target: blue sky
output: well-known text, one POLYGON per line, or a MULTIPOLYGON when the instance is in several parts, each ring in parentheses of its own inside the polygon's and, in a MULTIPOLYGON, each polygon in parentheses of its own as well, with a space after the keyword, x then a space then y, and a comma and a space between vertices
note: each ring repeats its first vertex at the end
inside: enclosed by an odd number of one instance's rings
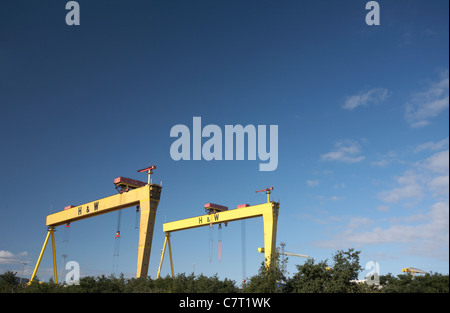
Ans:
MULTIPOLYGON (((354 248, 361 251, 361 265, 374 260, 379 264, 381 274, 398 274, 407 266, 448 274, 449 94, 449 40, 448 1, 380 1, 381 26, 368 26, 365 21, 367 1, 217 1, 80 1, 80 26, 65 25, 65 1, 1 1, 0 11, 0 171, 3 182, 0 192, 0 271, 22 271, 21 261, 26 263, 23 276, 30 277, 46 235, 45 216, 70 204, 81 204, 116 193, 112 180, 119 175, 146 181, 145 175, 135 172, 151 163, 158 165, 153 180, 164 184, 156 221, 149 275, 155 278, 164 239, 161 223, 204 214, 203 204, 211 201, 233 208, 242 203, 259 204, 266 198, 254 191, 274 185, 273 199, 280 202, 277 243, 285 241, 286 250, 329 261, 338 249, 354 248), (205 161, 175 161, 170 157, 171 128, 180 123, 192 129, 193 116, 200 116, 206 125, 278 125, 278 166, 275 171, 259 172, 259 160, 205 161)), ((222 261, 218 263, 217 250, 218 229, 214 228, 214 259, 209 262, 209 228, 202 228, 173 234, 172 245, 176 273, 201 273, 241 281, 243 273, 241 222, 234 222, 222 230, 222 261)), ((73 223, 66 243, 62 226, 56 233, 58 267, 64 255, 80 264, 82 275, 109 275, 112 271, 117 212, 73 223)), ((134 208, 122 211, 119 271, 130 277, 136 272, 137 240, 134 208)), ((255 275, 263 259, 256 249, 263 245, 262 218, 245 221, 245 275, 255 275)), ((37 275, 43 280, 52 276, 51 254, 48 248, 37 275)), ((305 259, 290 257, 287 269, 291 276, 305 259)), ((167 258, 161 274, 171 273, 167 258)))

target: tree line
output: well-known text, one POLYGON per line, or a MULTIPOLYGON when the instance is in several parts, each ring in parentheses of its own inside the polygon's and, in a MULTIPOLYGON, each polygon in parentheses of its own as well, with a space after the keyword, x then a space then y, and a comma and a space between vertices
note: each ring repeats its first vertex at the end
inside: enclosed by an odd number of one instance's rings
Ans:
POLYGON ((390 273, 378 277, 379 284, 370 284, 355 282, 363 269, 359 263, 359 252, 349 248, 347 251, 339 250, 333 255, 332 264, 328 264, 328 260, 317 262, 313 259, 308 259, 303 265, 297 265, 297 272, 291 277, 286 277, 282 269, 287 259, 281 259, 279 255, 275 255, 271 261, 272 266, 267 268, 262 264, 257 274, 249 278, 245 285, 241 287, 237 286, 235 281, 226 278, 222 280, 218 278, 217 274, 213 276, 177 274, 175 278, 168 276, 155 279, 149 278, 124 278, 123 274, 118 277, 113 275, 94 277, 90 276, 82 277, 77 285, 55 284, 51 281, 47 283, 40 283, 37 279, 29 285, 21 284, 16 272, 9 271, 0 275, 0 292, 5 293, 236 293, 240 292, 251 293, 449 293, 449 276, 437 273, 413 276, 409 273, 394 276, 390 273))

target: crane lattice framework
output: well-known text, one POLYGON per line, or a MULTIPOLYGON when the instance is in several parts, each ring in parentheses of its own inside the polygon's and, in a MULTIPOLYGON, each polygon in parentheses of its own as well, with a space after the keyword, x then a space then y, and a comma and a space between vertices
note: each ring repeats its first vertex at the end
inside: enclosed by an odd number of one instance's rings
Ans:
POLYGON ((279 209, 279 202, 269 201, 269 195, 273 187, 257 191, 258 192, 266 192, 267 196, 267 202, 262 204, 251 206, 248 204, 239 205, 236 209, 228 210, 228 208, 223 206, 211 203, 205 204, 205 208, 208 214, 200 216, 169 222, 163 224, 163 230, 165 233, 165 239, 161 256, 160 264, 158 269, 157 278, 159 278, 161 269, 163 262, 166 246, 168 245, 169 249, 170 261, 172 277, 174 277, 173 262, 170 241, 170 233, 178 231, 216 224, 226 223, 234 221, 258 217, 263 217, 264 228, 265 262, 266 267, 270 266, 272 255, 276 248, 276 242, 277 224, 279 209))
POLYGON ((48 228, 48 232, 46 238, 30 281, 31 283, 36 275, 50 236, 52 237, 53 264, 54 270, 54 282, 58 282, 57 275, 55 245, 54 242, 54 231, 57 226, 66 225, 73 222, 130 207, 135 206, 140 206, 140 221, 138 251, 137 268, 136 277, 147 277, 156 213, 159 204, 162 186, 151 182, 150 176, 156 165, 137 171, 140 172, 147 172, 148 176, 148 183, 122 177, 118 177, 113 181, 119 191, 118 194, 76 206, 68 206, 63 210, 47 216, 46 221, 48 228))

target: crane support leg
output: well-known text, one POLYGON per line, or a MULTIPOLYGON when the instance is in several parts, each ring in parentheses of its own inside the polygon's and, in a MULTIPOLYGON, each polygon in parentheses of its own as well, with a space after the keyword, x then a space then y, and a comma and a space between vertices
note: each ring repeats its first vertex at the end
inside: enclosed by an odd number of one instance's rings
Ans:
POLYGON ((166 235, 163 247, 160 261, 160 265, 159 265, 157 274, 157 278, 160 278, 160 273, 164 257, 165 253, 165 251, 168 239, 168 233, 166 233, 166 235))
POLYGON ((34 270, 29 283, 30 283, 34 280, 44 253, 50 236, 52 237, 52 249, 53 259, 54 275, 55 283, 57 283, 58 282, 57 277, 57 270, 56 255, 55 250, 54 231, 54 227, 49 227, 48 230, 46 237, 37 262, 34 270))
POLYGON ((52 250, 53 258, 54 276, 55 284, 59 283, 58 282, 57 273, 56 253, 55 246, 54 232, 54 228, 53 228, 49 231, 51 232, 52 242, 52 250))
POLYGON ((170 238, 170 233, 166 232, 165 239, 161 256, 160 264, 158 270, 157 274, 157 278, 160 278, 160 273, 164 257, 167 244, 168 244, 169 248, 169 253, 171 269, 172 278, 174 278, 173 262, 171 249, 170 238))
POLYGON ((265 259, 265 264, 266 268, 269 268, 271 264, 272 253, 275 252, 276 246, 277 225, 278 213, 278 206, 273 206, 271 210, 266 210, 264 214, 263 213, 264 233, 265 259))
POLYGON ((170 259, 171 269, 172 278, 175 278, 174 275, 173 262, 171 248, 170 239, 170 235, 168 238, 169 255, 170 259))
POLYGON ((137 267, 136 278, 147 277, 150 258, 153 234, 155 222, 157 208, 159 203, 159 197, 161 188, 158 186, 150 185, 150 199, 142 200, 140 202, 140 224, 139 237, 138 252, 137 267))

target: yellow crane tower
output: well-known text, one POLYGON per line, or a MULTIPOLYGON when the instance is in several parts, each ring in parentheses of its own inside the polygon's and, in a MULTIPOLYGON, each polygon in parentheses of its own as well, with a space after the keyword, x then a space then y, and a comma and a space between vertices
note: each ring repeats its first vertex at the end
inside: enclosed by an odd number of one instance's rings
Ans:
POLYGON ((157 184, 153 184, 150 177, 156 167, 154 165, 137 172, 147 172, 148 176, 148 183, 122 177, 118 177, 113 181, 119 193, 111 196, 76 206, 71 205, 66 207, 61 211, 48 215, 46 219, 46 224, 48 227, 48 232, 32 275, 30 280, 30 284, 35 277, 50 236, 52 237, 52 244, 54 275, 54 282, 58 282, 57 276, 56 259, 54 236, 55 227, 68 224, 73 222, 130 207, 135 206, 139 206, 140 210, 140 218, 139 237, 137 267, 136 277, 146 277, 148 272, 148 268, 151 249, 156 212, 160 199, 162 186, 157 184))

